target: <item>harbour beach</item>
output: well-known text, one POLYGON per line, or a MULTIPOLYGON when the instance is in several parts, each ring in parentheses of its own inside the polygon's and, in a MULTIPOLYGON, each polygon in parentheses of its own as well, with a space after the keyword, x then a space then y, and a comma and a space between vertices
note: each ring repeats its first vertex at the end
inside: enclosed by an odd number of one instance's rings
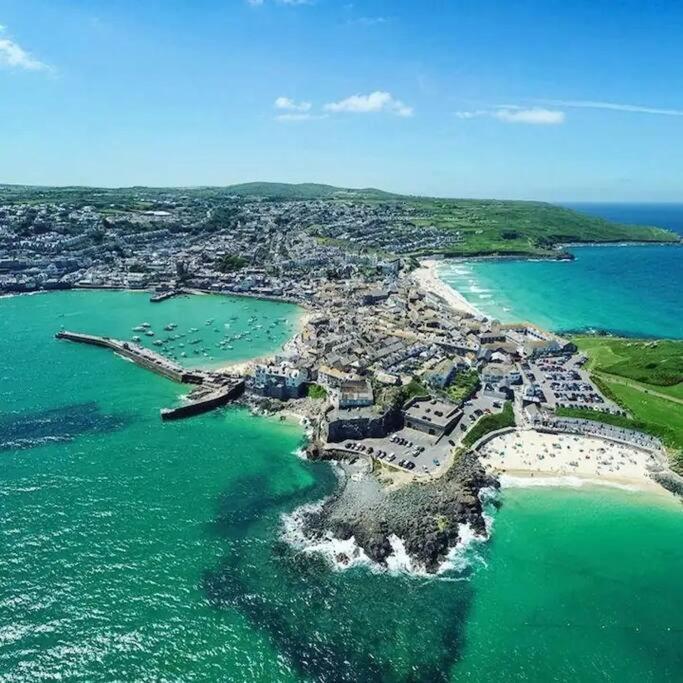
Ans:
POLYGON ((629 445, 591 436, 581 436, 573 434, 555 434, 543 433, 533 430, 518 430, 496 437, 481 447, 478 454, 486 469, 502 477, 502 484, 511 477, 530 478, 528 482, 516 481, 515 485, 540 485, 537 481, 531 481, 531 477, 547 480, 546 485, 579 485, 584 481, 595 484, 614 485, 635 490, 647 490, 671 497, 669 493, 650 478, 650 470, 659 464, 657 457, 648 451, 629 445))

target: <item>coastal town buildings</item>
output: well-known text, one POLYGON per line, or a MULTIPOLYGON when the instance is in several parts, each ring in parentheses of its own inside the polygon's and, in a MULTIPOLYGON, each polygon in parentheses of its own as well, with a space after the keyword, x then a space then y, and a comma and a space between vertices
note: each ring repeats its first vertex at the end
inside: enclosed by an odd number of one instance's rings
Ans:
POLYGON ((444 231, 427 223, 414 206, 398 200, 384 203, 343 200, 283 200, 153 192, 140 187, 119 204, 106 203, 94 195, 87 204, 75 200, 10 202, 0 206, 0 293, 93 287, 152 290, 155 302, 177 293, 199 291, 291 301, 305 307, 310 315, 279 358, 256 363, 246 377, 246 394, 284 402, 304 398, 313 382, 324 389, 327 410, 318 431, 323 439, 336 443, 344 439, 383 439, 400 430, 426 435, 423 471, 440 466, 444 453, 433 450, 445 436, 455 447, 483 415, 499 413, 507 401, 516 403, 529 424, 540 424, 560 408, 588 408, 618 413, 621 409, 603 396, 583 368, 584 360, 571 342, 528 323, 504 324, 449 302, 441 290, 421 284, 413 275, 417 263, 413 256, 453 247, 462 239, 458 231, 444 231), (475 373, 471 384, 460 394, 450 391, 463 373, 475 373))

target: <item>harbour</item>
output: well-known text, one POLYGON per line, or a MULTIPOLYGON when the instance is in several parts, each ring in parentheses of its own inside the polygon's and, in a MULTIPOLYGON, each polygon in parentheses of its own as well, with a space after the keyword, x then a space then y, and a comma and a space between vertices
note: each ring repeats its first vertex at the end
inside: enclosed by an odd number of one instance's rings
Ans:
POLYGON ((187 369, 159 354, 138 344, 102 336, 78 333, 63 330, 54 335, 58 339, 109 349, 139 366, 179 383, 201 385, 203 390, 198 397, 194 391, 188 403, 177 407, 161 409, 161 419, 166 421, 179 419, 201 414, 225 405, 242 394, 244 390, 244 380, 226 374, 193 370, 187 369))

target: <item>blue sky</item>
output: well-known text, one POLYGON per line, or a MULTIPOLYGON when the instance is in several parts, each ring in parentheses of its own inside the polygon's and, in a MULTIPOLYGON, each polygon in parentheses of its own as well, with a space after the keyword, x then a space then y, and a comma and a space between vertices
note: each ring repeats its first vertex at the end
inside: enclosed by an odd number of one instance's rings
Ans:
POLYGON ((0 0, 0 182, 42 184, 134 185, 220 185, 253 180, 310 181, 432 195, 569 200, 683 201, 683 3, 676 0, 497 0, 409 1, 253 0, 0 0))

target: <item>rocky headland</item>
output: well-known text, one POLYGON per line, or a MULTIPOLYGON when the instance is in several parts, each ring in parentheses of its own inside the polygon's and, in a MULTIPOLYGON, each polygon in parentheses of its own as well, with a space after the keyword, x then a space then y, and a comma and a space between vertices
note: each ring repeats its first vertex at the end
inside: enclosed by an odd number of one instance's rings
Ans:
MULTIPOLYGON (((495 477, 486 473, 475 455, 467 453, 460 456, 442 477, 421 481, 395 482, 386 471, 371 471, 371 465, 365 461, 352 463, 347 459, 339 460, 343 473, 338 491, 318 508, 305 514, 303 523, 305 536, 313 543, 330 536, 342 541, 353 538, 369 559, 382 566, 386 566, 388 558, 396 551, 394 539, 400 539, 406 553, 415 566, 422 568, 429 573, 435 573, 462 539, 463 524, 470 534, 485 538, 487 531, 481 492, 487 489, 497 490, 499 483, 495 477)), ((337 561, 343 565, 346 558, 338 556, 337 561)), ((311 458, 320 457, 320 453, 313 451, 311 458)))

